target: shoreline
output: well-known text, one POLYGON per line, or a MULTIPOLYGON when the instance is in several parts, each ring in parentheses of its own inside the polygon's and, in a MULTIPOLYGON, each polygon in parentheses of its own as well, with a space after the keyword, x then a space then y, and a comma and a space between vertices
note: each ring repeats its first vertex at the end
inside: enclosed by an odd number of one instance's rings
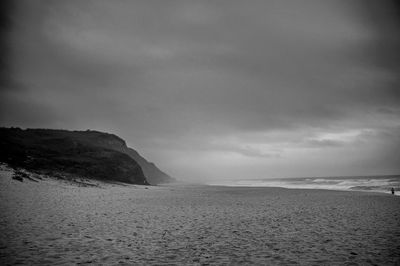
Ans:
MULTIPOLYGON (((387 194, 391 195, 390 191, 386 192, 375 190, 366 190, 346 189, 339 189, 319 188, 296 188, 292 187, 274 186, 255 186, 235 185, 225 185, 211 184, 207 184, 207 186, 223 187, 236 188, 268 188, 277 189, 298 190, 303 190, 307 191, 308 190, 327 191, 346 192, 351 192, 349 193, 356 192, 368 193, 381 194, 387 194)), ((400 192, 396 190, 396 193, 392 196, 400 196, 400 192)))

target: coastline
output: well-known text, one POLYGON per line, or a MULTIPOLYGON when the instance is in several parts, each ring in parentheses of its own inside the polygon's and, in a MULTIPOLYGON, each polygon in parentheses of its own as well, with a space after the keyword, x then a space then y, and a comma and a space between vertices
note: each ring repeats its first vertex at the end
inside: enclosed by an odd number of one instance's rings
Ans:
POLYGON ((192 265, 209 264, 344 264, 349 263, 397 265, 400 261, 400 229, 398 225, 400 204, 400 198, 385 194, 370 192, 317 190, 274 188, 257 188, 202 186, 141 186, 103 183, 96 187, 84 187, 52 179, 45 179, 38 182, 12 180, 9 172, 1 170, 0 185, 1 236, 0 249, 0 263, 4 265, 20 263, 25 264, 116 264, 188 264, 192 265))
POLYGON ((377 194, 381 194, 394 196, 400 196, 400 194, 397 190, 394 195, 392 195, 390 191, 384 192, 377 190, 364 190, 350 189, 352 190, 346 189, 339 189, 319 188, 297 188, 293 187, 273 186, 255 186, 235 185, 211 184, 205 186, 216 187, 239 188, 245 189, 248 188, 261 188, 282 189, 292 190, 311 191, 319 191, 324 192, 322 191, 345 192, 353 193, 356 192, 377 194))
POLYGON ((326 177, 311 177, 289 178, 256 179, 233 180, 229 182, 211 183, 210 185, 233 187, 271 187, 275 188, 323 190, 342 191, 350 191, 382 193, 387 194, 392 194, 392 189, 396 190, 395 191, 394 195, 399 196, 400 194, 400 175, 377 175, 373 176, 348 176, 326 177))

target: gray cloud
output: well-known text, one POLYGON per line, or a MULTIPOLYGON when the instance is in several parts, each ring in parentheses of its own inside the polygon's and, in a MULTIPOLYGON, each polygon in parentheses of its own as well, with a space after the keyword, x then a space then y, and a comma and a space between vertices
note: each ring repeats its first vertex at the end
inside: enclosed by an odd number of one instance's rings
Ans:
MULTIPOLYGON (((349 156, 341 149, 350 143, 332 139, 311 139, 319 134, 336 134, 364 130, 395 132, 399 124, 400 96, 398 88, 400 84, 398 51, 400 44, 398 7, 390 1, 253 1, 78 1, 13 1, 13 9, 8 9, 8 21, 5 40, 10 50, 2 57, 2 79, 8 80, 1 88, 1 124, 7 126, 40 127, 53 127, 106 130, 119 134, 140 151, 169 171, 184 178, 208 175, 223 176, 228 163, 215 164, 215 173, 200 173, 198 163, 206 167, 210 162, 202 157, 233 154, 254 159, 250 162, 236 162, 238 175, 253 170, 256 175, 279 173, 292 176, 302 169, 302 175, 307 175, 307 169, 314 168, 321 172, 334 171, 326 166, 333 156, 349 156), (305 157, 313 158, 311 153, 307 154, 308 146, 326 151, 320 154, 327 161, 314 161, 296 157, 300 145, 305 157), (199 156, 200 160, 194 159, 183 167, 182 162, 187 156, 199 156)), ((352 154, 364 161, 382 162, 378 150, 386 145, 376 145, 365 154, 352 154)), ((353 164, 343 162, 341 174, 366 173, 363 162, 353 164)), ((400 170, 392 162, 389 172, 400 170)), ((400 147, 397 139, 391 139, 392 146, 400 147)))

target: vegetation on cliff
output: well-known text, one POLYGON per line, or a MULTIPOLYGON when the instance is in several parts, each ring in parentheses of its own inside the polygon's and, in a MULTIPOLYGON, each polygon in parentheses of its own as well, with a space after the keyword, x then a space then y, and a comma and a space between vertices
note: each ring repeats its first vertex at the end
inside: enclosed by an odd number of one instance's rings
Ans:
POLYGON ((28 129, 24 130, 17 128, 0 128, 0 161, 8 164, 14 168, 23 168, 31 171, 51 173, 63 173, 82 176, 90 178, 108 181, 116 181, 137 184, 149 184, 140 165, 130 156, 118 150, 118 147, 126 146, 125 142, 120 138, 114 135, 95 131, 74 131, 42 129, 28 129))

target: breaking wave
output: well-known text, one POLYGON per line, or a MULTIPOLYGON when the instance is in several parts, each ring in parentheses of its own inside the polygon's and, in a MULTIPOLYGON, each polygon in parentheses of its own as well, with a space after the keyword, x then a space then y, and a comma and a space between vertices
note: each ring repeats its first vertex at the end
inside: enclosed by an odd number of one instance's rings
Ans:
POLYGON ((391 193, 391 188, 395 189, 397 195, 400 195, 400 175, 395 175, 391 176, 373 176, 341 177, 318 177, 292 178, 270 179, 239 180, 225 183, 213 184, 214 185, 232 186, 255 187, 278 187, 300 189, 316 189, 339 190, 367 191, 376 192, 391 193))

